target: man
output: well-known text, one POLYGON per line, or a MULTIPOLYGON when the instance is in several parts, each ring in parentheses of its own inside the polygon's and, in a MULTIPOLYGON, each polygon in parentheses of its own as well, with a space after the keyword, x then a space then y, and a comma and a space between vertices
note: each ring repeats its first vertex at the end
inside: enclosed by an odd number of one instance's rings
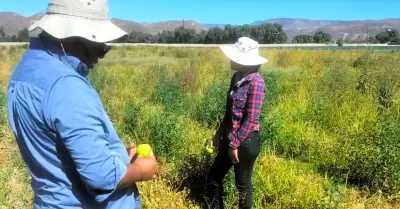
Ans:
POLYGON ((126 33, 111 23, 108 13, 108 0, 51 0, 45 16, 29 28, 31 36, 30 48, 24 55, 14 71, 9 84, 7 101, 9 121, 23 158, 32 177, 32 188, 34 192, 33 208, 94 209, 129 209, 140 208, 140 200, 135 182, 154 179, 157 166, 154 156, 147 158, 134 157, 135 151, 133 146, 125 147, 119 138, 97 94, 87 79, 88 72, 110 49, 105 43, 123 37, 126 33))

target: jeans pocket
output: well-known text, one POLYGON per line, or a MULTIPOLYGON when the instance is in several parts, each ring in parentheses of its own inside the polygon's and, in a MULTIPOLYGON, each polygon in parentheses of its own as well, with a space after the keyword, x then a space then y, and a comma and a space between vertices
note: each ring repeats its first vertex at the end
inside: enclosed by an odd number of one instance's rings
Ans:
POLYGON ((248 137, 245 141, 241 142, 241 144, 239 148, 239 152, 241 152, 248 157, 257 157, 259 154, 261 149, 260 136, 258 133, 259 132, 251 132, 248 137))

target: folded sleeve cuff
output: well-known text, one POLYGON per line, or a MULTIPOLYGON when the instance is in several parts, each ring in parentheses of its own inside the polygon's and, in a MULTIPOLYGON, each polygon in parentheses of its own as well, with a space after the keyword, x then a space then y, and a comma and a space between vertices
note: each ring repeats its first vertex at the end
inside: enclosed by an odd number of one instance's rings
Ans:
POLYGON ((233 149, 237 149, 240 145, 240 141, 237 135, 238 134, 232 133, 231 132, 228 136, 228 138, 230 141, 229 146, 233 149))
POLYGON ((101 191, 88 189, 88 192, 94 197, 97 202, 102 202, 104 201, 112 195, 116 190, 118 185, 121 180, 125 175, 127 171, 127 167, 126 166, 123 162, 118 156, 114 156, 113 162, 114 164, 114 175, 115 177, 113 182, 108 186, 101 191))
POLYGON ((119 183, 126 174, 127 170, 127 166, 125 165, 121 159, 116 157, 114 160, 115 160, 114 163, 116 167, 116 174, 115 172, 116 180, 115 187, 117 187, 119 183))

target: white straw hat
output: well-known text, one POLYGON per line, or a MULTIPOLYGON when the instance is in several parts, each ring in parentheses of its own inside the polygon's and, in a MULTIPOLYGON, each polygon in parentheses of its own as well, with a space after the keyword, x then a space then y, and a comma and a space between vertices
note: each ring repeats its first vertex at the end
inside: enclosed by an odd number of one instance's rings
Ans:
POLYGON ((47 9, 47 13, 38 21, 29 27, 30 35, 32 36, 36 36, 44 30, 45 31, 52 36, 58 39, 63 39, 71 37, 81 37, 94 42, 105 43, 125 36, 127 33, 112 23, 109 16, 108 7, 108 0, 50 0, 47 9))
POLYGON ((220 48, 229 59, 241 65, 248 66, 254 66, 263 64, 269 62, 266 58, 259 56, 259 43, 247 37, 242 37, 238 39, 238 41, 233 45, 235 46, 221 46, 220 48))

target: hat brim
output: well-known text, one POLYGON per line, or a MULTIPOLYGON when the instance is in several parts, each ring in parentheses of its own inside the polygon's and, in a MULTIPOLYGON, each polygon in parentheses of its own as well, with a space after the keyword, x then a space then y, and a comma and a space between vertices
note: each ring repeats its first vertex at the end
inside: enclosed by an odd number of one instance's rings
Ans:
POLYGON ((268 59, 265 58, 260 56, 249 55, 245 53, 239 51, 235 48, 230 46, 220 46, 220 48, 225 55, 231 60, 241 65, 248 66, 252 66, 261 65, 265 63, 269 62, 268 59))
POLYGON ((120 38, 128 34, 108 20, 104 20, 88 19, 63 15, 56 14, 52 14, 43 16, 42 19, 36 22, 29 27, 30 34, 34 36, 36 34, 43 30, 50 34, 52 36, 58 39, 63 39, 73 37, 81 37, 90 41, 101 43, 109 42, 120 38))

